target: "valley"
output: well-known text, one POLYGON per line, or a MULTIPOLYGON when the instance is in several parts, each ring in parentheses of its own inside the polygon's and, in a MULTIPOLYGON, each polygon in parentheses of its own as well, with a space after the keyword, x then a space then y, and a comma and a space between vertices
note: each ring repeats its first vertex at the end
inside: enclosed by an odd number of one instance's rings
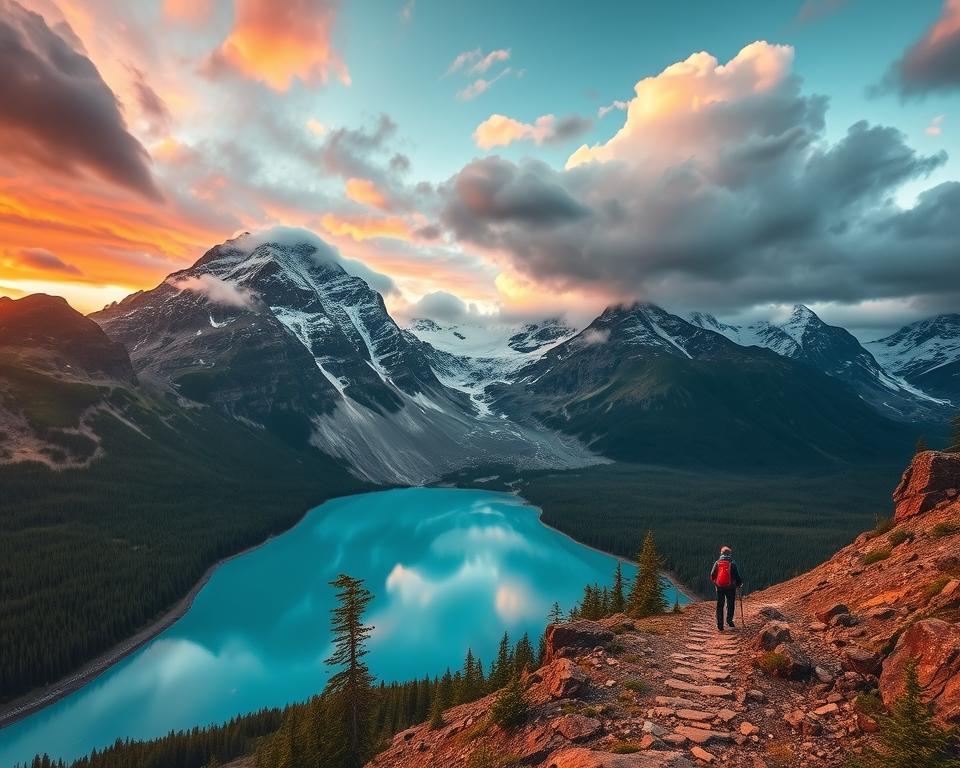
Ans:
MULTIPOLYGON (((544 523, 599 551, 633 558, 643 529, 655 530, 670 573, 698 594, 707 591, 701 568, 719 539, 730 540, 749 559, 751 588, 764 588, 820 563, 887 508, 884 497, 919 435, 943 441, 952 404, 885 370, 855 338, 798 307, 783 333, 792 346, 771 330, 735 331, 701 314, 689 321, 650 303, 611 307, 580 331, 559 320, 483 329, 416 318, 401 326, 390 316, 379 293, 346 271, 323 242, 302 231, 275 230, 236 238, 212 249, 191 268, 86 318, 55 297, 38 296, 0 303, 0 414, 4 425, 0 477, 15 514, 0 519, 10 578, 0 594, 0 614, 13 631, 0 659, 7 702, 58 680, 157 620, 218 561, 290 529, 305 510, 326 499, 387 487, 450 484, 516 493, 543 509, 544 523), (54 632, 53 625, 75 626, 75 632, 54 632)), ((269 703, 260 690, 247 703, 189 713, 140 736, 199 722, 215 722, 269 703)), ((103 684, 143 665, 166 635, 190 624, 186 617, 106 673, 103 684)), ((941 321, 932 365, 947 367, 959 353, 952 345, 941 321)), ((67 712, 73 697, 94 695, 99 681, 23 722, 67 712)), ((310 694, 305 687, 269 701, 278 706, 310 694)), ((528 629, 539 633, 545 612, 541 611, 528 629)), ((343 546, 329 541, 323 557, 343 546)), ((314 691, 324 680, 307 677, 314 691)))

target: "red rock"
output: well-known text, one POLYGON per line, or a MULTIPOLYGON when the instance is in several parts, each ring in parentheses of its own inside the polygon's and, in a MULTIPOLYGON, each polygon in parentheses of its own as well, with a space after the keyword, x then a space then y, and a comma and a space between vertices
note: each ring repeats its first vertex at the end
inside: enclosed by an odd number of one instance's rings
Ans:
POLYGON ((542 677, 542 683, 540 684, 550 697, 554 699, 569 698, 575 696, 587 685, 589 678, 581 669, 569 659, 562 658, 554 661, 539 670, 542 677))
POLYGON ((691 754, 698 759, 707 763, 712 763, 716 759, 714 755, 698 746, 691 747, 691 754))
POLYGON ((548 661, 565 656, 574 655, 579 651, 585 652, 612 642, 615 636, 613 632, 593 621, 577 621, 568 623, 554 624, 547 627, 546 634, 546 657, 548 661))
POLYGON ((917 674, 926 698, 932 702, 934 715, 944 723, 960 723, 960 625, 948 623, 938 619, 924 619, 913 624, 901 636, 893 652, 884 662, 880 679, 880 692, 885 705, 890 706, 904 691, 906 665, 911 658, 917 659, 917 674))
POLYGON ((946 491, 960 487, 960 454, 926 451, 916 455, 904 473, 898 486, 894 492, 893 497, 896 508, 894 519, 898 522, 923 513, 950 498, 946 491))
POLYGON ((828 624, 833 617, 840 614, 849 613, 849 609, 844 603, 837 603, 828 609, 823 611, 817 612, 815 615, 818 621, 824 624, 828 624))
POLYGON ((848 664, 853 670, 862 674, 875 675, 880 672, 882 657, 878 654, 858 646, 849 646, 844 651, 844 655, 848 664))
POLYGON ((571 714, 560 717, 553 724, 554 729, 569 741, 576 742, 588 740, 600 732, 602 725, 598 719, 576 714, 571 714))

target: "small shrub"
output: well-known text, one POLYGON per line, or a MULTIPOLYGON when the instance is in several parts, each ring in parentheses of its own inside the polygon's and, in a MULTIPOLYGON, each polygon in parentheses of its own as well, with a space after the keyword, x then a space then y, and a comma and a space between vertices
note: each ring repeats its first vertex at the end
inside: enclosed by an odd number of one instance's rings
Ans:
POLYGON ((645 681, 634 678, 623 681, 623 687, 638 694, 642 695, 648 692, 649 688, 648 684, 645 681))
POLYGON ((863 555, 862 562, 865 565, 870 565, 889 558, 891 554, 890 548, 880 547, 869 552, 863 555))
POLYGON ((949 582, 950 578, 946 576, 938 578, 927 585, 924 590, 924 599, 928 601, 940 594, 940 593, 949 582))
POLYGON ((642 747, 637 743, 633 742, 622 741, 616 743, 611 746, 610 751, 615 754, 632 754, 641 751, 642 747))
POLYGON ((616 639, 606 644, 605 648, 608 653, 614 654, 618 654, 624 651, 625 645, 620 641, 616 639))
POLYGON ((767 759, 767 764, 772 768, 793 768, 796 764, 796 757, 792 749, 784 744, 774 743, 768 745, 766 749, 767 759))
POLYGON ((464 732, 464 739, 468 741, 473 741, 483 736, 488 732, 490 724, 488 719, 484 718, 467 731, 464 732))
POLYGON ((523 723, 527 717, 529 706, 524 688, 519 676, 514 675, 508 685, 502 689, 490 708, 490 715, 492 722, 503 727, 514 727, 523 723))
POLYGON ((869 746, 860 757, 854 759, 851 764, 852 768, 958 768, 960 761, 951 757, 954 733, 940 728, 934 720, 928 704, 924 701, 923 692, 917 677, 917 661, 913 658, 907 665, 904 692, 893 704, 889 715, 882 715, 877 718, 879 727, 877 747, 869 746))
POLYGON ((592 706, 584 707, 581 713, 585 716, 595 718, 600 714, 600 710, 596 707, 592 706))
POLYGON ((781 676, 785 674, 789 666, 789 661, 785 655, 774 651, 769 651, 760 655, 757 661, 758 666, 768 675, 781 676))
POLYGON ((945 521, 935 525, 931 530, 931 536, 936 539, 942 538, 960 532, 960 523, 953 521, 945 521))
POLYGON ((891 547, 896 547, 905 542, 912 542, 916 536, 912 530, 899 529, 889 534, 888 541, 891 547))
POLYGON ((644 658, 639 654, 633 653, 629 653, 621 656, 622 661, 631 664, 638 664, 642 662, 644 658))
POLYGON ((895 525, 893 517, 879 518, 876 526, 872 531, 868 532, 868 538, 874 538, 890 532, 895 525))
POLYGON ((861 713, 872 717, 882 713, 884 709, 882 701, 876 693, 872 692, 858 695, 854 703, 856 710, 861 713))

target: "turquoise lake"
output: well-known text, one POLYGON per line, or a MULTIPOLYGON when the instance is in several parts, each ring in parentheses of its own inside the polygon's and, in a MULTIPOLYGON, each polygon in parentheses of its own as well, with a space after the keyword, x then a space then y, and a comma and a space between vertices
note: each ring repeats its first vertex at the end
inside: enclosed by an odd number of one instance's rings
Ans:
MULTIPOLYGON (((23 720, 0 730, 0 767, 28 761, 39 752, 69 761, 121 738, 153 738, 177 729, 221 722, 235 715, 304 699, 321 690, 331 671, 323 662, 329 653, 329 616, 334 594, 328 582, 342 572, 363 579, 374 594, 367 621, 375 626, 368 661, 374 676, 387 681, 409 679, 460 667, 468 647, 480 656, 487 668, 505 629, 515 639, 527 631, 535 644, 554 600, 567 609, 579 600, 586 583, 611 584, 616 559, 579 544, 539 522, 539 510, 510 494, 442 488, 414 488, 372 493, 332 500, 310 511, 297 526, 256 549, 219 567, 182 619, 82 689, 23 720)), ((635 569, 625 564, 625 575, 632 578, 635 569)), ((672 604, 676 592, 671 586, 666 593, 672 604)))

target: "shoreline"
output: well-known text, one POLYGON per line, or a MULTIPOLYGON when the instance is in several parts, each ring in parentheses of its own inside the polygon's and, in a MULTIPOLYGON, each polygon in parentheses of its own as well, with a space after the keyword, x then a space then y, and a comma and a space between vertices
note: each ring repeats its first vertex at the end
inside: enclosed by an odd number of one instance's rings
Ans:
MULTIPOLYGON (((47 707, 92 682, 113 666, 144 646, 182 618, 192 606, 198 594, 207 584, 217 569, 236 558, 246 555, 264 546, 284 531, 277 534, 272 534, 260 542, 219 560, 211 565, 185 595, 181 598, 158 619, 82 666, 70 675, 44 687, 36 689, 0 706, 0 729, 7 727, 47 707)), ((299 524, 310 510, 308 509, 287 531, 299 524)))
MULTIPOLYGON (((0 729, 7 727, 53 704, 92 682, 115 665, 144 646, 182 618, 192 606, 198 594, 207 584, 217 569, 236 558, 246 555, 264 546, 277 536, 282 535, 300 524, 315 506, 307 509, 288 529, 269 536, 264 540, 245 549, 223 558, 210 565, 193 587, 158 619, 85 664, 68 676, 41 688, 36 689, 0 706, 0 729)), ((569 534, 543 521, 543 509, 528 501, 518 491, 509 491, 536 510, 541 524, 578 545, 626 563, 633 563, 630 559, 606 551, 580 541, 569 534)), ((662 571, 680 593, 693 603, 703 600, 668 571, 662 571)), ((440 486, 410 486, 415 487, 444 487, 440 486)), ((485 489, 467 488, 472 491, 485 489)))
MULTIPOLYGON (((544 521, 542 508, 525 499, 524 500, 528 505, 538 510, 538 518, 541 524, 578 545, 598 553, 612 557, 621 562, 636 565, 633 560, 601 549, 583 542, 564 531, 544 521)), ((703 602, 704 598, 695 594, 688 586, 684 584, 670 571, 662 570, 660 575, 665 575, 677 590, 681 594, 691 603, 703 602)), ((512 494, 520 498, 525 498, 517 491, 511 491, 512 494)))

